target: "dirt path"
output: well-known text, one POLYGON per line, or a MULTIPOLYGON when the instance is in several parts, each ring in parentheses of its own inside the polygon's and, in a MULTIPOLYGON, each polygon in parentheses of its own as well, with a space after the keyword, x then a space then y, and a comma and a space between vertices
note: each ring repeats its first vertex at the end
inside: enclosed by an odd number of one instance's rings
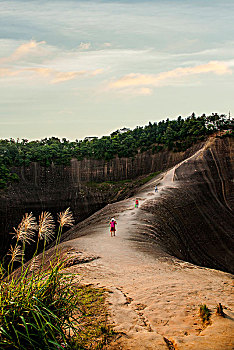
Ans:
MULTIPOLYGON (((122 335, 111 345, 111 349, 162 349, 225 350, 234 349, 233 329, 234 319, 232 293, 233 280, 231 275, 218 271, 193 265, 170 256, 163 252, 157 244, 157 239, 143 234, 150 215, 146 213, 143 222, 140 218, 141 205, 147 200, 155 200, 160 196, 165 195, 167 188, 177 186, 174 176, 174 172, 178 165, 163 175, 157 177, 142 187, 136 195, 140 204, 139 208, 134 208, 134 201, 136 197, 108 206, 88 219, 86 226, 80 227, 73 235, 74 239, 64 242, 62 246, 68 246, 72 255, 78 251, 98 258, 86 264, 70 267, 70 271, 78 273, 83 282, 105 287, 109 290, 110 316, 110 321, 114 322, 116 331, 122 335), (199 304, 205 304, 212 310, 211 325, 204 327, 198 315, 199 304), (117 222, 117 232, 115 237, 110 237, 108 222, 113 215, 117 222), (215 314, 215 309, 218 302, 225 306, 225 318, 220 317, 215 314), (156 182, 158 186, 159 193, 153 192, 156 182)), ((193 157, 199 157, 199 150, 193 157)))

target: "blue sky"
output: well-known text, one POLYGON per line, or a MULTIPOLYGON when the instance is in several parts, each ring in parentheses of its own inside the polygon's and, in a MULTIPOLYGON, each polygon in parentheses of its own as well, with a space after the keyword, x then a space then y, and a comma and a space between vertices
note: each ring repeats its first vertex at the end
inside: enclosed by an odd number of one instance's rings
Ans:
POLYGON ((26 138, 31 139, 55 136, 71 139, 105 135, 121 127, 133 127, 168 118, 175 118, 180 115, 187 116, 193 112, 197 114, 215 112, 226 113, 234 113, 233 89, 234 85, 234 2, 230 0, 201 0, 101 1, 58 0, 42 1, 0 0, 0 128, 0 138, 26 138))

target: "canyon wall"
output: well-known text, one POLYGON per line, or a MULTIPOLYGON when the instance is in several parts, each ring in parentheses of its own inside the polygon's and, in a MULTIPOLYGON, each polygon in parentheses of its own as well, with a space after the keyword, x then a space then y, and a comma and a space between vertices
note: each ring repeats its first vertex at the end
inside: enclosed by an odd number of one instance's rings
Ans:
MULTIPOLYGON (((174 186, 168 187, 155 199, 149 198, 140 208, 139 214, 142 224, 142 231, 155 239, 165 251, 179 258, 196 264, 234 273, 233 208, 234 197, 233 192, 233 150, 234 142, 232 137, 211 137, 205 142, 197 145, 183 153, 161 152, 153 155, 151 152, 139 153, 134 159, 116 158, 109 162, 95 160, 71 161, 71 165, 66 167, 50 165, 47 169, 35 163, 27 167, 11 169, 20 175, 20 180, 18 184, 11 185, 7 190, 1 191, 0 197, 1 231, 1 252, 9 245, 10 239, 8 232, 12 232, 12 227, 17 225, 25 212, 33 212, 36 216, 43 210, 48 210, 54 214, 70 206, 78 223, 109 203, 122 199, 121 194, 114 192, 112 187, 96 187, 89 184, 101 181, 117 181, 127 179, 131 179, 157 171, 163 171, 184 160, 186 160, 174 170, 174 186), (148 221, 145 225, 146 216, 148 221)), ((132 194, 130 190, 123 195, 127 197, 132 194)), ((105 210, 110 214, 110 207, 105 210)), ((72 232, 77 231, 75 226, 72 232)))
MULTIPOLYGON (((175 170, 174 177, 176 186, 166 189, 160 197, 156 201, 150 200, 141 208, 147 212, 153 213, 153 218, 150 223, 150 229, 149 234, 153 234, 164 250, 181 259, 200 265, 215 268, 234 273, 234 223, 233 206, 234 202, 233 185, 233 167, 234 143, 233 138, 228 137, 222 139, 213 137, 209 139, 205 146, 199 154, 186 161, 175 170)), ((144 219, 144 211, 141 218, 144 219)))
POLYGON ((163 171, 183 160, 200 148, 203 144, 199 143, 185 152, 176 153, 164 151, 154 154, 150 151, 138 154, 133 158, 119 158, 117 157, 110 161, 86 159, 79 161, 76 159, 72 159, 71 164, 65 167, 64 166, 52 165, 48 167, 44 167, 37 163, 32 163, 27 167, 25 166, 12 168, 12 171, 18 174, 20 181, 11 185, 8 189, 0 191, 0 247, 2 256, 12 239, 9 233, 17 226, 26 212, 33 212, 37 217, 44 210, 50 211, 55 217, 57 213, 68 207, 72 209, 76 223, 81 221, 110 202, 114 200, 122 199, 121 195, 117 195, 113 192, 111 187, 105 188, 97 188, 89 184, 107 181, 118 181, 128 179, 133 179, 139 176, 159 171, 163 171))

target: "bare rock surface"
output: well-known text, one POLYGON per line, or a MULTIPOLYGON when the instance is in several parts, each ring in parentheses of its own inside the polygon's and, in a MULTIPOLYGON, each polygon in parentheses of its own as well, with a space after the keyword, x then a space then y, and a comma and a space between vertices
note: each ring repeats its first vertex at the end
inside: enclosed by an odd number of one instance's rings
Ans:
POLYGON ((73 253, 80 252, 90 260, 83 264, 73 264, 67 269, 75 274, 85 283, 106 288, 109 292, 109 298, 110 322, 114 324, 114 330, 119 333, 115 340, 110 344, 109 348, 126 350, 139 349, 145 349, 164 350, 168 349, 189 350, 229 350, 234 349, 234 314, 233 309, 234 303, 232 295, 233 283, 233 275, 220 271, 204 267, 197 266, 168 254, 162 247, 159 231, 158 237, 154 226, 156 212, 145 209, 152 207, 152 203, 163 205, 163 201, 172 190, 177 191, 181 186, 178 173, 182 172, 185 162, 193 162, 199 159, 207 149, 203 148, 188 159, 179 164, 164 174, 155 178, 139 190, 135 197, 109 205, 81 223, 65 234, 61 248, 73 253), (199 308, 200 304, 206 304, 211 311, 211 321, 209 325, 204 325, 199 316, 199 308), (117 222, 117 231, 116 236, 110 237, 108 222, 113 216, 117 222), (221 317, 215 314, 216 307, 220 302, 223 306, 225 317, 221 317), (136 196, 141 204, 139 208, 133 207, 136 196), (159 193, 154 192, 154 184, 158 184, 159 193))
POLYGON ((138 153, 134 158, 120 158, 116 157, 108 162, 104 160, 86 159, 79 161, 73 158, 68 166, 52 164, 48 167, 35 162, 31 163, 27 166, 14 167, 10 170, 19 176, 19 182, 13 183, 5 190, 0 190, 0 258, 7 251, 11 243, 9 235, 13 227, 17 226, 26 212, 31 212, 38 217, 43 210, 50 211, 55 218, 58 212, 70 207, 77 223, 82 221, 115 199, 116 201, 122 199, 127 198, 129 190, 116 192, 115 187, 111 185, 95 187, 95 185, 108 181, 134 180, 140 176, 146 176, 150 173, 154 172, 163 171, 183 160, 202 147, 203 143, 200 142, 183 152, 163 151, 153 154, 151 150, 142 153, 138 153))

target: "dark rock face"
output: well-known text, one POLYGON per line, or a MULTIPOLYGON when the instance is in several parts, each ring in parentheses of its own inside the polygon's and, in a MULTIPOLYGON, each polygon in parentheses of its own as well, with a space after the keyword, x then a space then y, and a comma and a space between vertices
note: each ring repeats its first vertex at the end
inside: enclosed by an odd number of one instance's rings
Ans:
POLYGON ((110 202, 122 198, 114 195, 111 189, 105 190, 88 187, 87 182, 110 181, 116 181, 126 179, 132 179, 144 174, 165 170, 194 154, 198 150, 202 148, 201 152, 177 167, 174 175, 176 186, 166 189, 157 200, 147 200, 146 204, 141 206, 142 223, 144 223, 147 212, 151 213, 149 225, 151 238, 153 233, 164 250, 179 258, 196 264, 234 273, 233 206, 234 199, 233 192, 233 139, 229 137, 223 138, 212 137, 204 144, 199 144, 183 153, 162 152, 154 155, 149 152, 139 154, 133 159, 121 159, 117 158, 109 162, 93 160, 72 161, 70 166, 66 167, 60 166, 42 167, 38 164, 30 164, 32 166, 12 169, 20 175, 20 182, 12 186, 6 191, 2 191, 0 195, 1 235, 1 251, 4 252, 10 241, 8 233, 12 231, 12 226, 17 226, 25 212, 32 212, 37 216, 44 210, 49 210, 55 217, 57 212, 71 206, 76 222, 80 222, 110 202))
POLYGON ((13 168, 12 171, 17 173, 20 179, 19 183, 11 185, 8 189, 0 192, 0 256, 3 255, 10 243, 11 237, 8 233, 12 231, 13 227, 17 227, 23 216, 27 212, 32 212, 37 217, 44 210, 49 211, 56 217, 57 213, 69 207, 70 207, 74 215, 75 221, 79 222, 106 205, 114 199, 117 200, 121 198, 113 194, 110 189, 106 190, 92 188, 86 184, 92 182, 115 181, 127 179, 133 179, 141 175, 147 174, 158 171, 162 171, 176 164, 190 155, 202 146, 202 144, 197 144, 192 148, 182 153, 164 152, 153 154, 149 151, 144 153, 140 153, 134 158, 116 158, 108 162, 101 160, 93 160, 87 159, 80 161, 73 159, 70 166, 58 166, 52 165, 46 168, 37 163, 33 163, 28 167, 13 168))
POLYGON ((233 139, 229 138, 213 138, 208 141, 201 154, 185 162, 175 170, 175 178, 177 181, 177 187, 167 189, 161 198, 156 202, 148 202, 143 209, 154 214, 154 221, 151 223, 154 228, 155 235, 164 249, 173 255, 181 259, 200 265, 223 270, 229 272, 234 273, 234 225, 233 204, 234 200, 233 191, 233 139))

